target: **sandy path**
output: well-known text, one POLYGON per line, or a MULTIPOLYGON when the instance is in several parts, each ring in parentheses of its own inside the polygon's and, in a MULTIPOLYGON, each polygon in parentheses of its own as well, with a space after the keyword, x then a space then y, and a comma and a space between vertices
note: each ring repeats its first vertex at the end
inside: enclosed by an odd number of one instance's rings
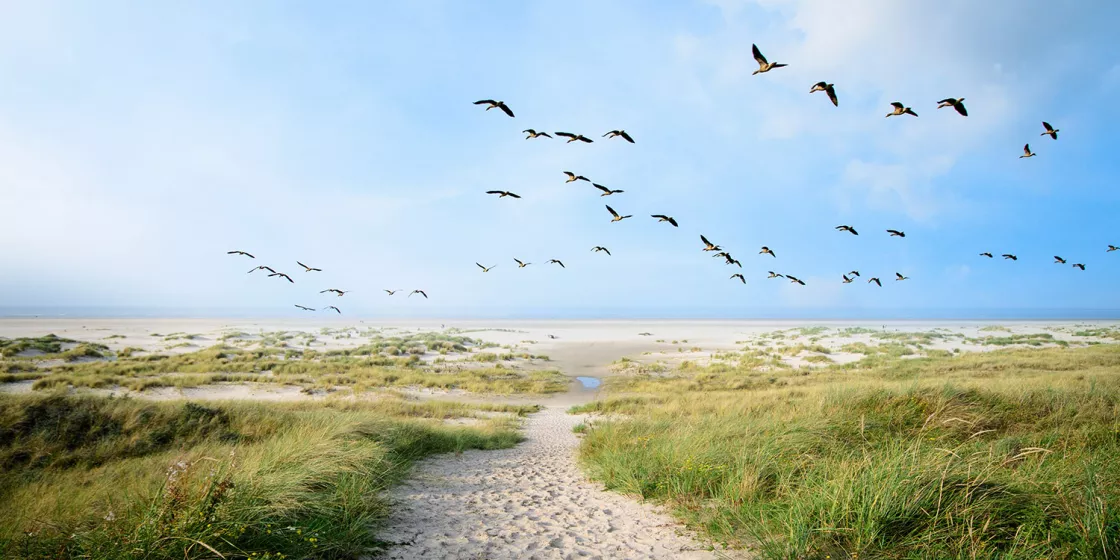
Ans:
POLYGON ((674 520, 628 497, 602 490, 600 485, 587 480, 574 462, 579 439, 571 430, 582 418, 566 414, 564 407, 553 406, 529 417, 526 427, 527 441, 511 449, 494 451, 468 451, 458 456, 444 454, 419 463, 408 481, 390 491, 393 507, 388 525, 378 533, 380 538, 397 544, 386 551, 385 559, 449 558, 464 559, 658 558, 689 559, 720 558, 685 533, 674 520))

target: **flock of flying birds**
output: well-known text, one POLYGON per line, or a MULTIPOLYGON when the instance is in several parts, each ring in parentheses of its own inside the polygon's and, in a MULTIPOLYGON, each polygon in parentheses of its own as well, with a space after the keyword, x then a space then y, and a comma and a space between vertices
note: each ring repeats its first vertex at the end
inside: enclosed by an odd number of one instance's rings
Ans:
MULTIPOLYGON (((742 263, 733 257, 729 251, 711 242, 701 233, 702 251, 715 253, 712 257, 722 257, 727 265, 735 265, 742 269, 742 263)), ((620 189, 611 189, 571 171, 563 171, 567 183, 585 181, 602 193, 602 197, 625 193, 620 189)), ((756 45, 752 44, 752 54, 760 68, 751 74, 756 75, 787 66, 783 63, 769 62, 756 45)), ((839 105, 835 85, 823 80, 812 85, 809 93, 824 92, 835 107, 839 105)), ((951 107, 962 117, 969 116, 963 98, 950 98, 938 100, 937 109, 951 107)), ((515 117, 514 112, 503 100, 483 99, 473 103, 486 106, 486 111, 497 108, 511 118, 515 117)), ((901 102, 891 102, 892 109, 885 117, 908 115, 918 117, 915 111, 901 102)), ((579 142, 590 144, 594 140, 582 134, 567 132, 554 132, 555 136, 567 139, 565 143, 579 142)), ((636 142, 626 130, 616 129, 603 134, 603 138, 619 138, 631 144, 636 142)), ((266 270, 270 277, 277 277, 295 283, 290 276, 267 266, 258 266, 248 271, 266 270)), ((554 138, 553 134, 529 128, 522 131, 527 139, 554 138)), ((784 278, 795 284, 805 286, 804 281, 792 275, 768 271, 768 278, 784 278)), ((505 190, 489 190, 486 194, 504 198, 520 199, 521 195, 505 190)), ((1043 120, 1044 131, 1040 135, 1057 140, 1059 130, 1043 120)), ((620 222, 633 216, 620 214, 609 205, 604 205, 613 222, 620 222)), ((842 283, 851 283, 862 276, 857 269, 841 274, 842 283)), ((652 218, 678 228, 675 217, 653 213, 652 218)), ((835 230, 858 236, 857 230, 851 225, 838 225, 835 230)), ((763 245, 758 254, 778 258, 774 250, 763 245)), ((350 292, 330 287, 319 294, 333 293, 340 297, 350 292)), ((1026 143, 1020 159, 1037 156, 1026 143)), ((890 237, 906 238, 902 230, 886 229, 890 237)), ((746 279, 742 273, 735 273, 728 278, 746 284, 746 279)), ((611 253, 605 246, 595 246, 590 251, 605 253, 608 257, 611 253)), ((494 269, 497 265, 486 266, 476 261, 477 266, 485 273, 494 269)), ((866 283, 883 287, 879 277, 870 277, 866 283)), ((525 268, 533 263, 514 258, 518 268, 525 268)), ((322 272, 319 268, 311 267, 296 261, 307 272, 322 272)), ((238 250, 226 253, 254 258, 253 254, 238 250)), ((1018 256, 1004 252, 1003 259, 1017 262, 1018 256)), ((407 297, 416 294, 429 298, 424 290, 414 289, 407 297)), ((341 314, 341 310, 333 305, 320 309, 341 314)), ((1054 256, 1054 264, 1069 264, 1065 258, 1054 256)), ((546 262, 566 268, 561 260, 553 258, 546 262)), ((298 304, 294 306, 305 311, 316 311, 316 308, 298 304)), ((901 281, 910 279, 896 271, 894 280, 901 281)), ((1072 267, 1085 271, 1085 263, 1072 263, 1072 267)), ((1106 252, 1119 251, 1120 247, 1108 245, 1106 252)), ((980 257, 995 258, 991 252, 981 252, 980 257)), ((390 297, 401 290, 385 290, 390 297)))

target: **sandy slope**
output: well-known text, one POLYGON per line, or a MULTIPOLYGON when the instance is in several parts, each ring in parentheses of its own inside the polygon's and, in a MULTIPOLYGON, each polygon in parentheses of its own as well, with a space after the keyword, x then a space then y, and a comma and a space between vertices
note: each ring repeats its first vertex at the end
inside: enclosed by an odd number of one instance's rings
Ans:
POLYGON ((702 559, 728 557, 709 551, 669 517, 628 497, 602 490, 600 485, 587 480, 574 461, 579 439, 571 430, 582 418, 566 414, 563 407, 553 406, 528 418, 526 429, 527 441, 511 449, 496 451, 469 451, 462 454, 438 456, 420 463, 409 480, 389 492, 393 502, 390 524, 379 532, 379 537, 395 544, 384 556, 391 559, 464 558, 509 559, 518 558, 702 559))

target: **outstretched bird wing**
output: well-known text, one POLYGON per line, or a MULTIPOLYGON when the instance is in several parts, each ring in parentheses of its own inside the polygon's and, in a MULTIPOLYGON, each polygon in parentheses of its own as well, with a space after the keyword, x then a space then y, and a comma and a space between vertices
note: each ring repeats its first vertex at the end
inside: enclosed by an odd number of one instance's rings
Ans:
POLYGON ((611 194, 611 190, 604 186, 599 184, 593 183, 592 183, 594 187, 600 190, 605 193, 610 194, 611 194))
POLYGON ((605 205, 610 214, 616 218, 618 218, 619 214, 612 208, 608 205, 605 205))
POLYGON ((825 90, 828 97, 833 104, 838 107, 838 99, 834 87, 830 86, 825 86, 825 90))
POLYGON ((900 110, 904 109, 906 107, 900 102, 892 102, 891 105, 896 108, 900 110))
POLYGON ((753 58, 761 65, 767 64, 767 60, 765 56, 761 53, 756 44, 752 44, 752 50, 753 58))
POLYGON ((634 141, 630 135, 625 131, 621 131, 619 135, 630 143, 634 143, 634 141))
POLYGON ((499 103, 498 102, 498 107, 505 113, 510 117, 514 117, 514 114, 510 108, 503 102, 499 103))
POLYGON ((556 132, 555 135, 574 139, 576 136, 575 134, 566 132, 556 132))
POLYGON ((474 102, 474 104, 478 105, 482 104, 495 105, 498 103, 496 101, 488 99, 483 99, 485 100, 481 100, 474 102))

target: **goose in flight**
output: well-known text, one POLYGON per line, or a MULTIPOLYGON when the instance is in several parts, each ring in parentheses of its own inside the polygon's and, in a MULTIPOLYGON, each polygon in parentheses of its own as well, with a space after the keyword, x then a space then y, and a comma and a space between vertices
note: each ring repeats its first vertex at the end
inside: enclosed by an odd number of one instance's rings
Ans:
POLYGON ((244 251, 236 250, 233 251, 228 251, 227 254, 239 255, 243 255, 248 257, 256 259, 253 255, 244 251))
POLYGON ((602 136, 610 138, 618 137, 622 138, 630 143, 634 143, 634 141, 626 131, 621 129, 617 130, 612 130, 602 136))
POLYGON ((776 258, 776 254, 770 249, 766 246, 762 246, 760 251, 759 254, 770 254, 771 256, 776 258))
POLYGON ((334 310, 339 314, 341 314, 341 311, 335 306, 329 306, 323 309, 324 310, 334 310))
POLYGON ((731 275, 729 279, 733 279, 738 278, 744 285, 746 282, 744 276, 740 273, 736 273, 736 274, 731 275))
POLYGON ((599 196, 607 196, 618 193, 623 193, 625 190, 613 190, 606 187, 600 184, 592 183, 593 186, 604 193, 599 196))
POLYGON ((516 258, 514 258, 515 262, 517 262, 518 266, 518 268, 523 268, 533 263, 529 262, 523 262, 516 258))
POLYGON ((946 107, 953 107, 961 116, 968 116, 967 110, 963 104, 964 98, 947 98, 938 102, 938 109, 946 107))
POLYGON ((1106 252, 1111 252, 1115 251, 1120 250, 1120 247, 1119 247, 1112 245, 1108 245, 1106 252))
POLYGON ((499 108, 510 117, 514 117, 514 114, 510 108, 502 101, 498 101, 487 99, 474 102, 477 105, 488 105, 486 108, 487 111, 494 108, 499 108))
POLYGON ((495 194, 499 195, 499 199, 507 196, 519 199, 522 197, 514 193, 507 191, 495 190, 487 191, 486 194, 495 194))
POLYGON ((890 104, 894 107, 893 111, 887 114, 886 117, 895 116, 899 116, 904 114, 908 114, 917 117, 918 115, 910 108, 905 106, 900 102, 895 101, 890 104))
POLYGON ((1078 268, 1083 271, 1085 270, 1085 265, 1080 263, 1077 263, 1072 265, 1073 267, 1078 268))
POLYGON ((585 143, 591 143, 594 141, 581 134, 576 134, 565 132, 556 132, 555 135, 567 138, 569 139, 565 143, 570 143, 576 141, 581 141, 585 143))
POLYGON ((538 132, 533 129, 527 129, 522 132, 527 134, 526 139, 532 139, 542 137, 552 138, 552 136, 546 132, 538 132))
POLYGON ((891 235, 889 236, 905 237, 905 233, 898 230, 889 229, 885 230, 891 235))
POLYGON ((877 277, 874 277, 870 279, 869 278, 868 283, 872 283, 872 282, 876 283, 879 287, 882 287, 881 282, 877 277))
POLYGON ((993 257, 992 253, 988 252, 983 252, 978 255, 980 256, 989 258, 993 258, 993 257))
POLYGON ((803 281, 795 277, 786 274, 786 278, 790 280, 792 284, 793 283, 799 284, 803 286, 806 285, 803 281))
POLYGON ((856 270, 854 270, 847 273, 849 274, 856 277, 860 277, 860 273, 856 270))
POLYGON ((1059 256, 1054 256, 1055 261, 1053 262, 1056 264, 1065 264, 1068 262, 1067 261, 1059 256))
POLYGON ((422 295, 425 299, 429 299, 426 293, 422 290, 416 289, 411 292, 408 296, 409 297, 414 294, 418 294, 422 295))
POLYGON ((674 227, 678 227, 678 224, 674 218, 669 216, 663 215, 651 215, 651 217, 658 219, 658 222, 667 222, 674 227))
POLYGON ((1049 135, 1053 140, 1057 140, 1057 134, 1059 131, 1059 129, 1055 129, 1047 122, 1043 121, 1042 123, 1046 131, 1039 135, 1049 135))
POLYGON ((498 265, 493 265, 489 267, 486 267, 476 262, 476 265, 480 268, 481 268, 483 272, 487 272, 493 268, 498 265))
POLYGON ((846 275, 842 275, 843 281, 841 282, 845 284, 849 283, 853 283, 853 279, 848 276, 845 274, 846 275))
POLYGON ((847 225, 841 225, 834 228, 839 231, 845 231, 858 236, 858 232, 851 226, 847 225))
POLYGON ((297 262, 298 265, 305 269, 305 272, 317 271, 321 271, 321 269, 312 267, 310 267, 298 261, 297 262))
POLYGON ((900 273, 896 272, 896 281, 900 281, 909 279, 908 277, 904 276, 900 273))
POLYGON ((292 278, 286 274, 282 273, 275 272, 268 275, 270 277, 281 277, 288 280, 290 283, 294 283, 294 280, 290 279, 292 278))
POLYGON ((754 75, 767 72, 773 69, 787 66, 787 64, 781 63, 770 63, 758 48, 756 44, 752 44, 752 51, 753 57, 759 65, 759 69, 751 74, 754 75))
POLYGON ((568 171, 562 172, 569 178, 565 181, 566 183, 571 182, 578 180, 581 180, 590 182, 589 179, 581 175, 577 175, 572 172, 568 171))
POLYGON ((597 246, 592 248, 591 252, 604 252, 609 255, 611 255, 610 251, 606 248, 601 246, 597 246))
POLYGON ((315 309, 297 304, 295 304, 295 307, 305 311, 315 311, 315 309))
POLYGON ((620 216, 617 212, 608 205, 606 205, 606 208, 613 217, 611 222, 617 222, 627 218, 633 217, 630 215, 620 216))
POLYGON ((813 84, 810 94, 819 91, 824 91, 834 106, 838 106, 838 101, 834 87, 834 84, 830 84, 823 81, 813 84))
POLYGON ((565 266, 560 260, 556 259, 551 259, 547 261, 547 264, 557 264, 561 266, 562 268, 566 268, 565 266))
POLYGON ((327 293, 329 292, 337 294, 338 297, 342 297, 345 293, 349 293, 351 291, 345 291, 337 289, 327 289, 320 292, 321 294, 323 293, 327 293))
POLYGON ((705 245, 704 251, 718 251, 722 249, 720 247, 710 242, 704 235, 700 235, 701 240, 705 245))
POLYGON ((1037 155, 1031 151, 1029 147, 1029 143, 1024 145, 1023 150, 1024 154, 1019 156, 1020 159, 1025 158, 1033 157, 1037 155))
POLYGON ((257 270, 266 270, 270 272, 271 273, 275 273, 276 271, 270 267, 268 266, 261 265, 254 268, 247 272, 251 273, 257 270))
POLYGON ((768 271, 768 275, 769 274, 767 278, 784 278, 784 275, 777 273, 773 271, 768 271))
POLYGON ((1017 261, 1017 256, 1016 256, 1012 254, 1002 254, 1001 256, 1005 259, 1009 260, 1013 260, 1017 261))
POLYGON ((391 296, 401 290, 395 290, 385 289, 382 291, 384 291, 390 296, 391 296))

